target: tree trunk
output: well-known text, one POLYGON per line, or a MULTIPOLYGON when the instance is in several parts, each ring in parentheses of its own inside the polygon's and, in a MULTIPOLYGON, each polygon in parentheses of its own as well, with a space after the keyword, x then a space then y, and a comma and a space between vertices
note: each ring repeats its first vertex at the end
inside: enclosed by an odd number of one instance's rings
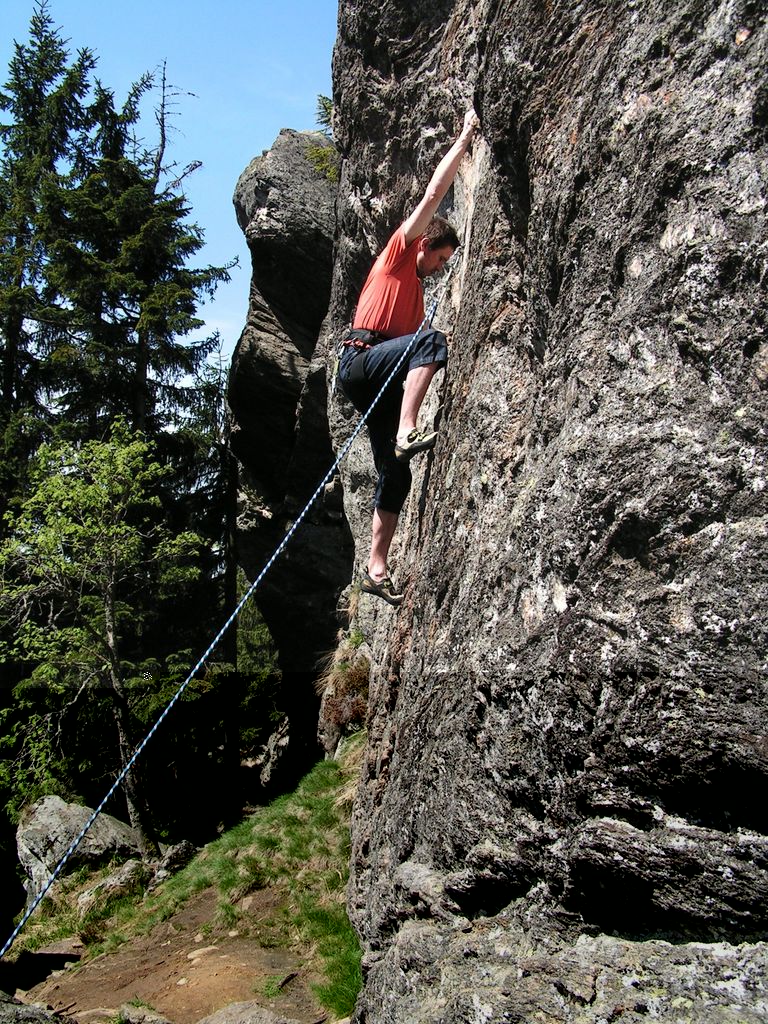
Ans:
POLYGON ((137 348, 134 385, 133 405, 134 409, 133 426, 134 430, 145 431, 149 404, 148 394, 149 341, 145 331, 138 330, 137 335, 137 348))
POLYGON ((19 358, 22 346, 23 325, 25 311, 23 293, 25 269, 28 262, 27 256, 30 243, 30 232, 28 226, 19 227, 17 223, 11 230, 15 234, 14 247, 14 259, 17 268, 13 280, 6 284, 6 307, 7 311, 3 328, 3 334, 5 345, 3 355, 2 386, 2 410, 4 418, 9 418, 11 413, 21 405, 21 396, 19 358))
MULTIPOLYGON (((109 680, 114 693, 113 713, 117 729, 121 770, 127 765, 133 752, 133 748, 130 739, 130 717, 127 698, 120 676, 114 608, 114 594, 109 589, 104 596, 106 638, 109 657, 109 680)), ((159 851, 156 835, 150 821, 149 811, 143 794, 139 772, 135 766, 126 774, 123 784, 130 825, 136 830, 140 837, 143 856, 147 858, 158 855, 159 851)))

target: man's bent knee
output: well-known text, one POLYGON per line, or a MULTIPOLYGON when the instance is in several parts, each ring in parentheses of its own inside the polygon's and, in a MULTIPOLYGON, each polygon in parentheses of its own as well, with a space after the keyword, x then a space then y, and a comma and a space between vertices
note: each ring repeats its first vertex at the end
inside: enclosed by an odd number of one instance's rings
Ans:
POLYGON ((438 369, 446 365, 448 357, 447 339, 443 333, 435 329, 430 329, 417 337, 411 354, 408 363, 409 370, 428 365, 435 364, 438 369))
POLYGON ((380 510, 398 515, 401 511, 410 490, 412 477, 410 469, 407 463, 403 464, 397 461, 393 457, 380 474, 374 498, 374 506, 380 510))

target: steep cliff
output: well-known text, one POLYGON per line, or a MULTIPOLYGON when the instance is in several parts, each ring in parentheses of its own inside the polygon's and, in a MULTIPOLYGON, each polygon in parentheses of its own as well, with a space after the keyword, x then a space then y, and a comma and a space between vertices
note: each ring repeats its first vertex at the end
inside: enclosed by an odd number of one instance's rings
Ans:
MULTIPOLYGON (((392 566, 408 592, 399 611, 360 598, 364 631, 373 653, 368 746, 355 814, 350 908, 365 947, 366 987, 355 1019, 366 1024, 632 1020, 755 1021, 767 1018, 768 854, 766 703, 766 399, 768 359, 765 331, 768 57, 765 5, 747 0, 659 3, 343 0, 334 66, 337 131, 343 154, 330 328, 346 323, 371 257, 417 198, 473 99, 483 130, 447 204, 465 240, 436 319, 452 335, 450 368, 434 385, 431 409, 441 429, 437 448, 419 465, 392 566)), ((345 504, 361 561, 367 544, 370 483, 363 441, 344 474, 345 504)), ((338 400, 330 418, 338 442, 349 432, 352 411, 338 400)))

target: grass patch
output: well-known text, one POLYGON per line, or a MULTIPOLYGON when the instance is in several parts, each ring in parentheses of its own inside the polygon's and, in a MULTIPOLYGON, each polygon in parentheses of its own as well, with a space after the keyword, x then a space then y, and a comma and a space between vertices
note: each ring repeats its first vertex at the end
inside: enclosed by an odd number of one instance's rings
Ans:
POLYGON ((351 1014, 357 996, 362 986, 361 957, 359 943, 343 906, 322 906, 307 900, 302 909, 303 918, 308 935, 317 943, 317 948, 325 963, 326 982, 315 986, 315 991, 323 1005, 341 1017, 351 1014))
MULTIPOLYGON (((72 880, 66 879, 54 901, 45 901, 36 920, 25 931, 16 948, 31 948, 77 933, 88 943, 88 957, 113 950, 135 934, 145 934, 158 924, 169 919, 195 894, 212 887, 219 895, 214 927, 229 929, 235 926, 265 947, 298 946, 304 950, 310 967, 325 978, 314 988, 323 1006, 340 1016, 350 1015, 361 986, 360 947, 346 914, 345 895, 350 848, 349 831, 350 804, 347 793, 357 753, 347 763, 321 762, 305 777, 293 793, 281 797, 249 817, 202 850, 185 868, 143 899, 122 899, 107 912, 95 912, 85 921, 79 919, 74 908, 77 893, 72 880), (244 897, 268 886, 278 897, 268 916, 251 917, 243 907, 244 897)), ((78 888, 94 884, 94 874, 87 879, 78 877, 78 888)), ((361 742, 355 738, 348 746, 359 754, 361 742)))
POLYGON ((366 721, 370 675, 370 662, 363 649, 364 636, 357 628, 348 633, 340 632, 338 646, 327 656, 325 665, 316 682, 316 691, 322 698, 324 719, 338 728, 341 735, 351 736, 361 729, 366 721))
POLYGON ((274 999, 278 998, 281 992, 280 984, 282 980, 281 975, 273 975, 266 979, 260 990, 262 995, 269 999, 274 999))

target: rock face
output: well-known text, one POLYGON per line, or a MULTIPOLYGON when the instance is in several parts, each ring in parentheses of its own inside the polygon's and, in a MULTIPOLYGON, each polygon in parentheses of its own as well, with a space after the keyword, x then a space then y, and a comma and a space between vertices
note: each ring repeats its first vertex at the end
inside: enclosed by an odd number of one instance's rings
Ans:
MULTIPOLYGON (((92 815, 92 809, 76 804, 68 804, 57 796, 48 796, 29 807, 24 813, 17 831, 17 848, 19 860, 28 878, 26 885, 29 900, 33 899, 47 882, 55 867, 92 815)), ((95 865, 117 858, 140 857, 141 849, 138 834, 126 824, 103 812, 96 820, 74 854, 69 860, 66 871, 86 862, 95 865)))
MULTIPOLYGON (((336 186, 311 163, 312 151, 332 150, 332 143, 322 134, 283 130, 270 151, 251 162, 239 180, 234 198, 238 221, 245 234, 252 257, 253 275, 247 324, 234 354, 229 391, 233 422, 230 446, 238 462, 237 559, 251 581, 261 571, 333 462, 326 412, 325 357, 315 348, 330 294, 336 186)), ((254 596, 277 646, 283 674, 286 710, 290 721, 287 749, 294 773, 299 776, 317 759, 316 731, 317 701, 314 689, 318 658, 333 646, 336 627, 336 599, 348 581, 354 547, 339 504, 328 492, 314 506, 286 552, 267 575, 254 596)))
MULTIPOLYGON (((768 504, 766 500, 768 95, 765 5, 748 2, 539 3, 484 0, 431 2, 343 0, 334 66, 337 131, 344 157, 330 328, 346 323, 371 257, 413 205, 473 99, 483 130, 447 204, 465 240, 436 321, 452 333, 451 362, 431 401, 441 432, 434 454, 420 462, 392 566, 408 592, 400 610, 378 607, 366 637, 374 653, 367 755, 355 812, 350 909, 365 948, 366 984, 355 1019, 362 1024, 639 1020, 758 1021, 768 1017, 768 853, 766 704, 768 504)), ((366 543, 370 482, 363 443, 344 477, 346 511, 361 555, 366 543)), ((337 445, 350 430, 351 414, 341 403, 332 416, 337 445)))

